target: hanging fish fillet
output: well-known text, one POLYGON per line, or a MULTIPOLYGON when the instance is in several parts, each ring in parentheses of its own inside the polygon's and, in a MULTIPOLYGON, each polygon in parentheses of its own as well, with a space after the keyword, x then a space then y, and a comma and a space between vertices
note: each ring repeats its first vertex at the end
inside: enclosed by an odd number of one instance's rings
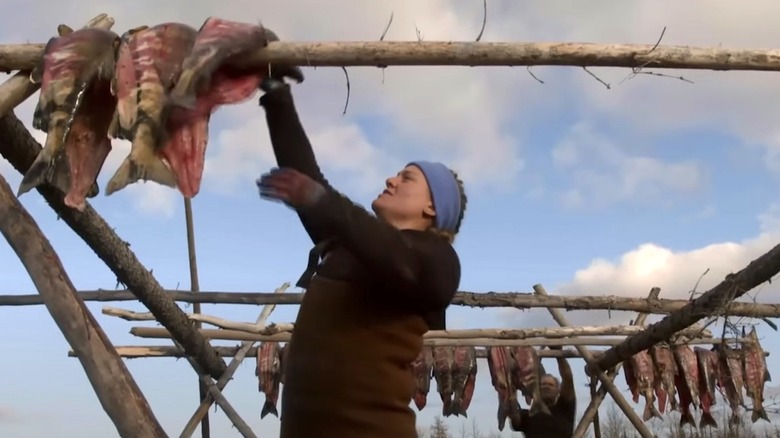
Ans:
POLYGON ((491 383, 496 390, 498 395, 498 402, 497 417, 499 430, 503 431, 507 417, 516 422, 519 420, 520 411, 516 396, 517 390, 513 383, 511 373, 515 365, 511 355, 510 347, 487 347, 487 360, 491 378, 491 383))
POLYGON ((427 396, 429 392, 433 366, 434 363, 432 347, 428 346, 423 346, 421 352, 412 364, 412 370, 415 376, 416 388, 413 398, 415 404, 419 411, 423 409, 427 402, 427 396))
POLYGON ((52 37, 46 45, 42 59, 30 74, 30 81, 41 84, 39 99, 33 115, 33 127, 47 133, 45 144, 24 176, 18 190, 18 196, 43 184, 51 185, 65 194, 64 203, 71 208, 83 210, 86 198, 96 196, 99 192, 96 179, 111 149, 111 141, 108 134, 111 121, 111 110, 117 103, 109 88, 115 67, 116 50, 119 44, 119 36, 109 30, 98 28, 83 28, 75 31, 66 25, 59 25, 59 37, 52 37))
POLYGON ((434 362, 433 369, 433 375, 436 381, 437 389, 443 403, 442 411, 442 415, 446 417, 452 415, 452 397, 454 392, 453 381, 454 347, 443 346, 433 348, 433 358, 434 362))
POLYGON ((477 370, 477 357, 476 348, 472 346, 460 346, 454 348, 453 385, 453 396, 451 408, 451 413, 457 416, 467 417, 467 410, 470 399, 467 402, 464 397, 469 380, 475 378, 477 370))
POLYGON ((680 426, 688 424, 696 428, 696 424, 689 406, 699 407, 699 369, 697 356, 688 345, 677 345, 672 348, 679 374, 675 375, 675 386, 680 398, 681 415, 680 426))
POLYGON ((655 401, 655 373, 651 357, 647 352, 643 350, 631 357, 628 361, 624 362, 626 377, 627 382, 632 393, 634 402, 637 403, 639 394, 643 395, 645 399, 645 407, 642 420, 647 421, 654 417, 661 418, 661 415, 654 405, 655 401))
POLYGON ((541 378, 546 373, 537 352, 535 348, 530 346, 516 346, 511 349, 511 355, 516 366, 512 373, 512 377, 513 385, 521 391, 525 398, 526 403, 530 406, 528 415, 533 416, 540 412, 550 414, 549 408, 542 398, 541 393, 541 378))
POLYGON ((668 401, 671 405, 672 410, 678 411, 679 409, 676 397, 676 391, 674 379, 678 371, 672 351, 667 344, 656 344, 650 348, 650 353, 655 369, 655 392, 659 402, 659 409, 660 413, 664 413, 668 401))
POLYGON ((765 382, 771 381, 771 376, 768 371, 763 350, 758 339, 755 327, 752 327, 752 331, 747 338, 750 342, 743 346, 744 353, 743 362, 746 394, 751 398, 753 411, 751 417, 753 423, 757 422, 760 418, 769 422, 768 416, 763 405, 764 397, 763 398, 765 382))
POLYGON ((262 419, 269 414, 279 417, 278 411, 276 405, 279 395, 279 389, 281 381, 281 360, 278 342, 263 342, 257 350, 257 363, 256 374, 259 379, 259 390, 265 394, 265 401, 262 408, 260 418, 262 419))
POLYGON ((724 344, 720 345, 716 344, 713 348, 718 354, 718 385, 725 399, 727 400, 732 411, 728 424, 732 426, 741 424, 740 412, 740 408, 744 403, 743 391, 744 385, 741 358, 741 349, 732 348, 724 344))
POLYGON ((701 403, 702 413, 699 424, 700 429, 706 426, 717 428, 718 425, 711 412, 711 407, 716 403, 715 398, 715 394, 718 370, 717 358, 717 354, 712 351, 707 350, 700 347, 694 347, 694 353, 696 354, 699 368, 699 398, 701 403))

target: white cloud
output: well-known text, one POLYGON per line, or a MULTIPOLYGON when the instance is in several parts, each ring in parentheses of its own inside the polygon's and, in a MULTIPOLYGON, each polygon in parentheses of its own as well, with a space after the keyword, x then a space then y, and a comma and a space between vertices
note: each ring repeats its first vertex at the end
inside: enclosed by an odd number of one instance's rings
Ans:
POLYGON ((697 190, 701 184, 702 174, 697 163, 692 161, 678 162, 665 162, 657 158, 630 154, 628 150, 632 149, 633 145, 621 145, 594 130, 588 123, 582 122, 573 126, 552 150, 551 154, 554 166, 571 177, 572 188, 563 193, 563 202, 570 207, 597 206, 626 201, 645 202, 650 199, 659 200, 671 194, 688 194, 697 190))

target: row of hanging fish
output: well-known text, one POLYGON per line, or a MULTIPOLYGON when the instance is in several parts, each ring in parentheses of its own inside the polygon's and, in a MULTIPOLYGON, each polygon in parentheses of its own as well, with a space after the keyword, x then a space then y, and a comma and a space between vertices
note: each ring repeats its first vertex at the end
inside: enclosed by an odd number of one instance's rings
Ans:
POLYGON ((743 391, 752 401, 752 422, 762 419, 769 421, 763 406, 764 383, 772 379, 767 369, 764 353, 754 328, 741 348, 730 347, 724 344, 715 344, 711 350, 696 346, 658 344, 645 351, 640 352, 623 363, 627 383, 632 394, 634 403, 638 403, 640 394, 645 398, 644 421, 656 417, 660 418, 668 405, 672 410, 681 412, 680 426, 687 424, 697 428, 691 409, 691 405, 697 410, 702 409, 698 427, 719 427, 710 410, 716 403, 716 391, 720 392, 728 403, 732 412, 729 424, 740 424, 739 408, 744 405, 743 391), (654 406, 657 397, 658 407, 654 406))
POLYGON ((416 382, 416 390, 412 400, 420 412, 426 405, 432 376, 436 381, 437 388, 443 404, 442 413, 446 418, 451 415, 467 417, 467 411, 473 397, 477 372, 477 357, 476 348, 472 346, 448 346, 438 347, 424 346, 421 352, 412 364, 412 369, 416 382))
MULTIPOLYGON (((476 348, 472 346, 448 346, 434 347, 426 346, 411 366, 418 385, 413 399, 418 410, 422 410, 426 404, 430 386, 431 378, 435 379, 438 392, 442 400, 442 415, 446 417, 451 415, 467 417, 467 411, 474 393, 477 370, 477 355, 476 348)), ((498 394, 498 409, 497 416, 499 431, 504 429, 507 418, 516 419, 521 414, 516 392, 520 391, 526 402, 530 406, 529 414, 534 415, 540 411, 550 413, 549 409, 541 399, 540 386, 541 377, 545 372, 535 348, 527 346, 515 347, 490 347, 486 348, 488 365, 492 384, 498 394)))
MULTIPOLYGON (((141 180, 152 181, 178 190, 187 198, 195 197, 200 189, 208 137, 208 125, 212 113, 220 106, 240 103, 254 96, 267 70, 242 68, 241 59, 279 38, 259 24, 250 24, 209 17, 198 30, 186 24, 171 22, 130 29, 120 36, 112 31, 96 28, 72 29, 62 24, 58 29, 59 35, 49 40, 39 63, 30 74, 30 81, 41 86, 39 99, 33 115, 33 127, 47 134, 43 148, 24 176, 18 190, 18 196, 43 184, 55 187, 65 195, 64 201, 69 207, 83 210, 86 198, 96 197, 99 192, 97 178, 112 147, 112 138, 129 140, 133 148, 106 185, 107 196, 141 180)), ((303 76, 293 77, 300 83, 303 76)))
POLYGON ((280 390, 280 384, 284 384, 285 377, 284 372, 284 360, 288 349, 284 346, 280 346, 278 342, 263 342, 257 349, 257 362, 255 374, 258 378, 258 390, 265 395, 265 401, 262 407, 260 416, 261 420, 269 414, 279 417, 277 406, 280 390))

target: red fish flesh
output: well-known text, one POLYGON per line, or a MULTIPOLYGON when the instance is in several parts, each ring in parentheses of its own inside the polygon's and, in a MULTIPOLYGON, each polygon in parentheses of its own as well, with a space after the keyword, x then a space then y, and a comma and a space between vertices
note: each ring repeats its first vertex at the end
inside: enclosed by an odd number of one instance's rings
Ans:
POLYGON ((427 396, 429 392, 433 366, 433 352, 431 346, 424 346, 417 358, 412 364, 412 370, 415 376, 416 384, 416 389, 413 398, 415 404, 419 411, 423 409, 427 402, 427 396))
POLYGON ((533 416, 540 412, 550 414, 549 408, 541 396, 541 378, 546 373, 535 348, 530 346, 517 346, 510 350, 516 366, 512 373, 513 383, 515 387, 519 389, 525 398, 526 403, 530 406, 528 415, 533 416))
POLYGON ((41 84, 39 100, 34 111, 33 127, 47 133, 44 146, 24 176, 18 190, 18 196, 45 183, 65 193, 64 203, 68 206, 80 210, 84 210, 86 198, 96 196, 99 192, 96 179, 112 147, 108 132, 111 121, 111 112, 105 110, 117 104, 110 87, 115 67, 116 50, 119 44, 119 36, 112 31, 100 28, 84 28, 75 31, 64 25, 58 27, 60 35, 49 40, 41 60, 31 73, 30 81, 41 84))
POLYGON ((712 351, 707 350, 700 347, 694 347, 694 352, 697 356, 699 372, 699 398, 701 403, 702 413, 699 425, 700 429, 706 426, 717 428, 719 426, 711 413, 711 407, 716 403, 715 398, 715 394, 718 370, 717 354, 712 351))
POLYGON ((733 413, 728 421, 731 426, 741 424, 741 419, 739 414, 740 408, 744 403, 743 391, 744 385, 741 358, 741 350, 729 347, 727 344, 713 346, 718 355, 718 380, 719 386, 733 413))
POLYGON ((650 353, 655 369, 655 392, 659 402, 659 409, 660 413, 664 413, 668 401, 671 405, 671 409, 677 411, 679 408, 676 397, 676 392, 674 379, 677 372, 677 368, 672 351, 667 344, 658 344, 650 347, 650 353))
POLYGON ((511 423, 518 422, 520 412, 516 397, 517 390, 513 383, 511 375, 511 370, 516 366, 511 356, 510 347, 487 347, 487 359, 492 385, 496 390, 498 394, 498 402, 497 417, 499 430, 503 431, 507 418, 510 418, 511 423))
POLYGON ((433 358, 434 362, 433 371, 433 375, 437 384, 437 389, 443 404, 442 411, 442 415, 446 417, 452 414, 452 398, 454 390, 453 385, 453 377, 454 347, 433 347, 433 358))
MULTIPOLYGON (((170 114, 174 119, 183 121, 195 117, 206 118, 220 105, 237 104, 254 96, 261 82, 267 75, 269 69, 257 68, 240 68, 233 60, 244 58, 267 45, 270 39, 279 39, 274 34, 260 25, 237 22, 209 16, 198 31, 194 45, 182 65, 182 71, 169 95, 170 114)), ((192 197, 199 193, 205 159, 207 140, 194 142, 173 142, 163 152, 177 178, 180 191, 187 197, 192 197)))
POLYGON ((171 144, 186 140, 193 142, 205 142, 208 135, 207 127, 208 119, 194 117, 187 123, 181 123, 176 119, 171 119, 165 107, 166 96, 181 72, 181 65, 195 41, 197 31, 188 25, 179 23, 163 23, 152 27, 142 26, 129 30, 122 36, 113 88, 118 100, 113 127, 113 136, 131 141, 132 145, 131 152, 121 164, 107 184, 106 195, 110 195, 140 180, 151 181, 170 187, 177 187, 176 176, 163 159, 163 150, 171 144))
POLYGON ((261 411, 260 419, 262 419, 269 414, 279 417, 278 411, 276 405, 279 395, 279 389, 281 381, 281 364, 279 346, 277 342, 262 342, 257 351, 257 365, 256 372, 259 382, 259 390, 265 394, 265 401, 261 411))
POLYGON ((696 428, 696 424, 689 406, 699 407, 699 369, 697 357, 688 345, 677 345, 673 347, 673 352, 678 370, 678 374, 675 377, 675 386, 680 398, 681 417, 680 422, 680 426, 688 424, 696 428))
POLYGON ((470 403, 470 396, 468 401, 464 399, 467 386, 470 380, 475 379, 477 371, 477 359, 476 348, 472 346, 460 346, 454 348, 453 385, 453 395, 451 409, 451 413, 457 416, 467 417, 467 410, 470 403))
POLYGON ((753 327, 751 333, 747 338, 750 342, 743 346, 744 354, 743 361, 746 394, 752 399, 752 411, 751 418, 754 423, 761 419, 770 421, 763 405, 764 398, 763 396, 765 383, 772 380, 766 364, 764 352, 759 342, 755 327, 753 327))
POLYGON ((654 417, 661 418, 661 415, 654 405, 655 401, 655 374, 652 359, 646 351, 640 351, 624 363, 627 383, 632 393, 634 402, 637 403, 640 394, 644 396, 645 400, 645 407, 642 420, 647 421, 654 417))

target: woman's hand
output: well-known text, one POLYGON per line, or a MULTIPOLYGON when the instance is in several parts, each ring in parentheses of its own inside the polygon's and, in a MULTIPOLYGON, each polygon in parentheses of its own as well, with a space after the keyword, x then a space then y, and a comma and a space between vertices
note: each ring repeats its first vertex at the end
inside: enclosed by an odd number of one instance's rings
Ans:
POLYGON ((308 176, 296 170, 289 168, 274 168, 269 172, 261 176, 256 182, 262 199, 274 201, 279 201, 292 208, 297 209, 310 207, 316 204, 325 195, 326 191, 322 185, 308 176))

